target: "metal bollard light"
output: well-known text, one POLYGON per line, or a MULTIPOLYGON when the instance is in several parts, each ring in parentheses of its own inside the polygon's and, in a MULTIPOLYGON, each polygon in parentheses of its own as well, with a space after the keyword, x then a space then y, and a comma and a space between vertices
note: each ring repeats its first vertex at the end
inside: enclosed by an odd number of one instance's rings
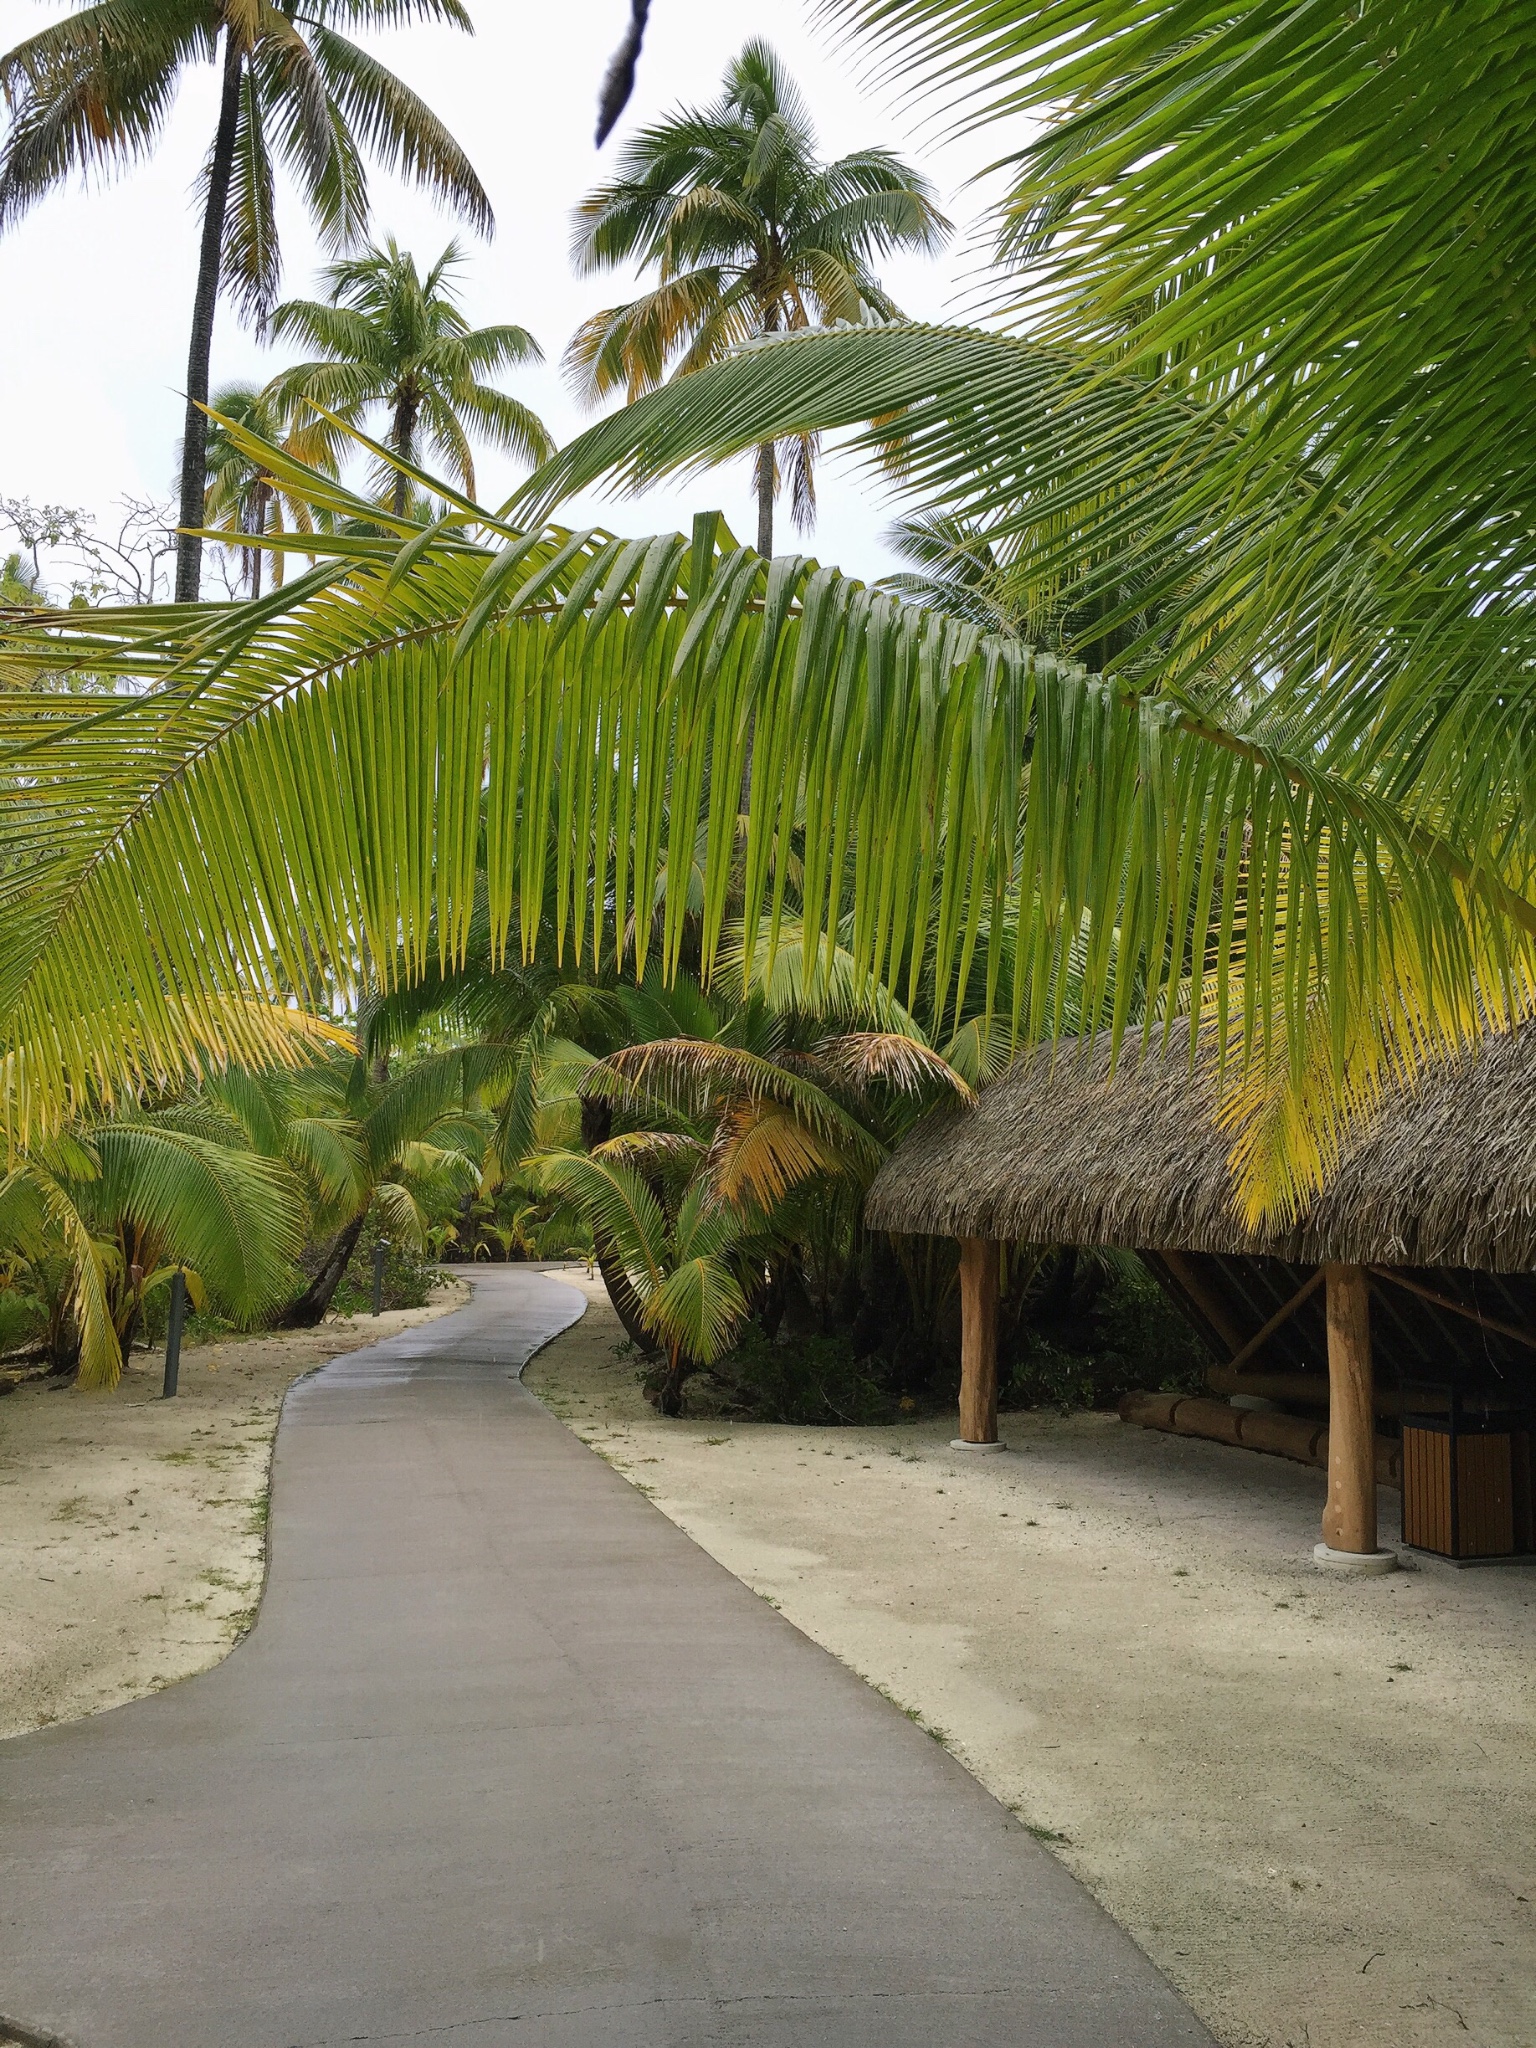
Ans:
POLYGON ((384 1270, 389 1240, 381 1238, 376 1243, 373 1249, 373 1281, 372 1312, 374 1316, 378 1316, 382 1309, 384 1270))
POLYGON ((162 1398, 172 1398, 178 1393, 179 1361, 183 1330, 186 1296, 185 1275, 179 1267, 172 1279, 168 1319, 162 1398))

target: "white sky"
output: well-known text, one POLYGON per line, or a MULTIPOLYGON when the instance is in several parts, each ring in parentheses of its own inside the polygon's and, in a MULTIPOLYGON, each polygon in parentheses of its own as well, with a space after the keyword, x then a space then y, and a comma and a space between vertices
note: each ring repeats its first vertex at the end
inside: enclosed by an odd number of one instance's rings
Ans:
MULTIPOLYGON (((165 497, 172 492, 198 231, 190 192, 214 124, 212 69, 190 76, 155 155, 106 184, 58 191, 0 240, 0 388, 4 394, 0 495, 78 505, 103 518, 122 492, 165 497)), ((471 0, 476 38, 424 26, 373 39, 372 47, 436 109, 466 148, 490 194, 499 226, 489 245, 465 234, 464 305, 477 324, 512 319, 530 328, 545 349, 547 364, 507 380, 563 440, 587 419, 565 393, 557 364, 567 338, 590 311, 629 295, 617 277, 573 278, 566 254, 570 208, 612 164, 617 137, 598 156, 591 139, 598 82, 628 14, 628 0, 471 0)), ((960 189, 983 160, 982 143, 944 144, 862 77, 867 53, 837 45, 804 0, 655 0, 637 91, 619 131, 679 103, 714 97, 725 64, 750 34, 768 34, 807 94, 826 155, 874 142, 897 146, 926 169, 961 230, 981 211, 981 194, 960 189)), ((821 518, 810 546, 822 558, 869 577, 890 566, 879 536, 892 511, 869 482, 826 463, 821 474, 821 518)), ((671 529, 704 505, 719 505, 739 536, 753 531, 745 463, 684 486, 617 503, 592 497, 562 509, 634 534, 671 529)), ((906 312, 925 318, 955 317, 968 260, 961 235, 947 256, 895 260, 883 278, 906 312)), ((418 192, 374 176, 374 230, 394 233, 425 265, 459 229, 418 192)), ((265 379, 279 364, 221 304, 212 382, 265 379)), ((289 194, 281 203, 286 296, 312 295, 318 258, 301 208, 289 194)), ((39 0, 0 0, 0 47, 8 48, 64 10, 39 0)), ((517 478, 505 457, 478 450, 481 502, 498 503, 517 478)), ((787 506, 780 506, 779 545, 790 545, 787 506)))

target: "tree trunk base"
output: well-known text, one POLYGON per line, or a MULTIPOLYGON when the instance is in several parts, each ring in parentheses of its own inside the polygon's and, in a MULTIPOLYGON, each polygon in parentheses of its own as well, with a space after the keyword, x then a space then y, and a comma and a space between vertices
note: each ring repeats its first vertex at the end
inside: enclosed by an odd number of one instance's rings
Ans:
POLYGON ((344 1228, 333 1241, 319 1269, 305 1290, 274 1322, 273 1327, 280 1329, 314 1328, 323 1321, 360 1238, 366 1217, 366 1210, 344 1228))

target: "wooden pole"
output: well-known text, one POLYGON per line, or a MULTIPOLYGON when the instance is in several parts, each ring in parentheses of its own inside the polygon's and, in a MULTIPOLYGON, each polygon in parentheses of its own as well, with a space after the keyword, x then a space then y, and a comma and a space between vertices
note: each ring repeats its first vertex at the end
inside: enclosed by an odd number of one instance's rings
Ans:
POLYGON ((962 1372, 960 1396, 960 1442, 972 1444, 997 1443, 997 1335, 999 1288, 999 1244, 993 1240, 968 1238, 960 1240, 960 1280, 962 1315, 962 1372))
POLYGON ((1363 1266, 1330 1262, 1326 1268, 1326 1314, 1330 1393, 1328 1449, 1328 1495, 1322 1526, 1323 1540, 1331 1551, 1376 1556, 1378 1552, 1372 1357, 1369 1312, 1369 1279, 1363 1266))

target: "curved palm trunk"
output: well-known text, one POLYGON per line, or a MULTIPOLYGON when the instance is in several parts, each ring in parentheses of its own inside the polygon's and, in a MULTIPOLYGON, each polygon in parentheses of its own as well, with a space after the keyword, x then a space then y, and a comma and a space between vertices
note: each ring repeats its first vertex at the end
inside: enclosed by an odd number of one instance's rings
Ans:
POLYGON ((243 53, 231 31, 226 28, 220 115, 211 156, 187 372, 187 398, 180 491, 175 593, 177 602, 195 602, 200 596, 202 543, 196 532, 205 522, 207 418, 201 407, 207 403, 213 330, 220 280, 223 237, 236 146, 243 53))
POLYGON ((683 1388, 687 1380, 697 1368, 694 1363, 678 1346, 669 1351, 668 1369, 657 1391, 657 1405, 661 1414, 670 1418, 680 1417, 683 1409, 683 1388))
POLYGON ((655 1354, 656 1340, 646 1329, 641 1319, 640 1302, 611 1243, 604 1234, 593 1229, 594 1257, 611 1303, 628 1337, 643 1354, 655 1354))
POLYGON ((328 1311, 335 1292, 356 1248, 368 1214, 366 1206, 334 1239, 320 1267, 306 1289, 277 1319, 275 1328, 306 1328, 318 1326, 328 1311))
MULTIPOLYGON (((610 1301, 628 1337, 643 1354, 650 1354, 656 1351, 656 1341, 643 1325, 640 1301, 612 1244, 605 1234, 593 1228, 594 1258, 603 1279, 610 1301)), ((581 1137, 583 1149, 589 1153, 612 1134, 612 1109, 605 1100, 583 1099, 581 1106, 581 1137)))

